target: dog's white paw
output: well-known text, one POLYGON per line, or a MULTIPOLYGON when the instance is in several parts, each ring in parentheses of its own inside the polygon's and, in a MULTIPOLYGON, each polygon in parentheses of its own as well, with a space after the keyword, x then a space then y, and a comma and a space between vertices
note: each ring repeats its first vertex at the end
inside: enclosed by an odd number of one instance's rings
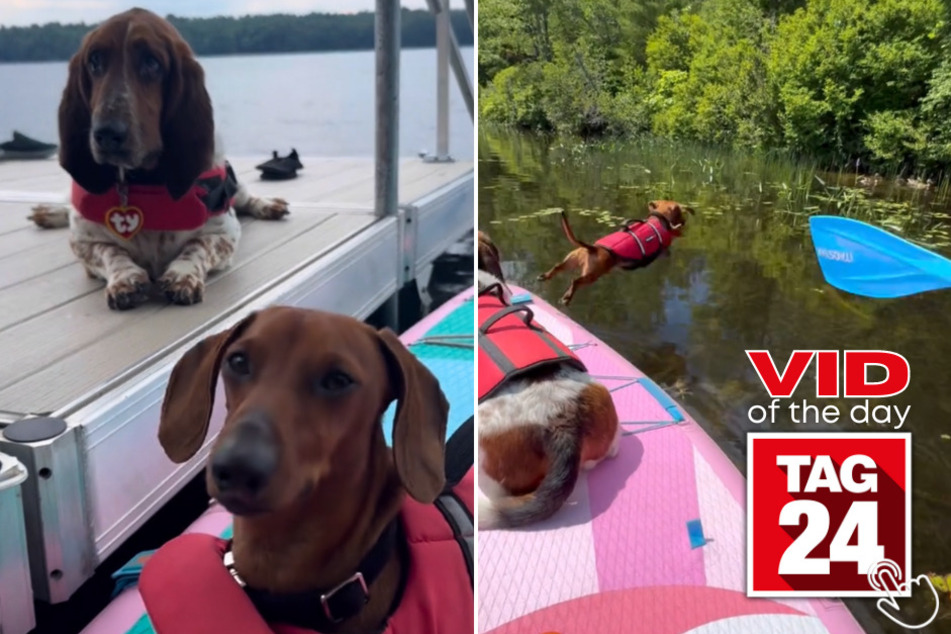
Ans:
POLYGON ((179 305, 190 305, 202 302, 205 284, 203 275, 193 266, 187 266, 174 262, 159 280, 159 285, 168 300, 179 305))
POLYGON ((608 458, 615 458, 619 455, 622 428, 619 424, 616 434, 608 450, 607 455, 608 458))
POLYGON ((477 491, 477 519, 478 529, 483 530, 495 528, 498 522, 498 514, 496 510, 493 506, 491 500, 480 491, 477 491))
POLYGON ((109 280, 106 288, 107 302, 110 309, 117 310, 128 310, 136 307, 148 301, 150 294, 151 283, 148 275, 143 269, 130 267, 109 280))
POLYGON ((290 213, 287 201, 281 198, 257 198, 251 204, 252 214, 258 219, 271 220, 277 220, 282 218, 290 213))

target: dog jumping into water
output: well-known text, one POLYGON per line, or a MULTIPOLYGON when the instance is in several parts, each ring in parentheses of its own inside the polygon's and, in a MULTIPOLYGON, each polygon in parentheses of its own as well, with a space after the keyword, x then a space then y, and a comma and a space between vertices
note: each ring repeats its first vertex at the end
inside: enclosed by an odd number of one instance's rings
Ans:
POLYGON ((655 200, 648 204, 649 214, 646 220, 628 220, 614 232, 591 244, 579 240, 572 231, 566 213, 562 212, 562 228, 569 241, 576 246, 563 260, 548 271, 538 276, 538 281, 547 281, 560 272, 570 270, 580 270, 580 275, 573 280, 561 299, 563 305, 568 306, 578 288, 591 284, 617 266, 627 271, 642 268, 652 264, 662 253, 667 253, 674 238, 681 236, 681 231, 686 223, 685 211, 695 215, 693 208, 668 200, 655 200))

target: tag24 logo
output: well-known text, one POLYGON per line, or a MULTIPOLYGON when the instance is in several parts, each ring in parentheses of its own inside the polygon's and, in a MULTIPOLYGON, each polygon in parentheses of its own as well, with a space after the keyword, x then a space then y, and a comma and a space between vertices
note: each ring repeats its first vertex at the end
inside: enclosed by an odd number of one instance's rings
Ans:
MULTIPOLYGON (((905 579, 910 579, 911 505, 910 433, 749 433, 748 437, 747 482, 748 595, 766 597, 885 597, 890 595, 870 584, 868 572, 885 559, 895 562, 905 579)), ((909 589, 892 596, 910 596, 909 589)))

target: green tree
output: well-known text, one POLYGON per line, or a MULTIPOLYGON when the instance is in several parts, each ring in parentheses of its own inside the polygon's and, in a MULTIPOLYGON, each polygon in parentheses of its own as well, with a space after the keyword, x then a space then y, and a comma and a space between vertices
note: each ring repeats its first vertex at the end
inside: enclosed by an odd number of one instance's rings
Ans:
MULTIPOLYGON (((780 20, 769 61, 769 74, 779 100, 779 116, 784 142, 790 149, 819 155, 841 163, 863 156, 882 159, 908 158, 896 156, 896 140, 905 143, 915 136, 913 111, 926 94, 927 84, 939 62, 940 46, 944 34, 943 9, 940 0, 809 0, 804 8, 780 20)), ((914 155, 916 143, 912 142, 909 148, 914 155)))
POLYGON ((697 14, 679 14, 662 20, 648 42, 648 66, 657 81, 658 97, 653 120, 653 132, 663 136, 692 138, 700 141, 747 147, 764 147, 771 141, 773 123, 771 119, 772 100, 768 87, 765 62, 770 25, 752 0, 711 0, 702 6, 697 14))
POLYGON ((779 149, 840 167, 862 164, 872 169, 939 174, 951 166, 951 137, 944 122, 951 105, 951 63, 944 63, 950 50, 946 0, 709 0, 691 3, 679 0, 485 0, 480 8, 480 112, 484 121, 582 136, 647 134, 757 150, 779 149))

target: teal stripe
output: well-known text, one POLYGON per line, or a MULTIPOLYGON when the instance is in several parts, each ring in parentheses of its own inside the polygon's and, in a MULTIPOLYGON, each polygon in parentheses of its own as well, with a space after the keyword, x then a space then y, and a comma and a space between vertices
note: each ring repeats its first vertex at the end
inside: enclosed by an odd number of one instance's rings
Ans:
POLYGON ((144 613, 127 632, 126 634, 156 634, 147 613, 144 613))
MULTIPOLYGON (((448 437, 472 415, 474 400, 474 347, 443 346, 436 343, 410 344, 409 349, 438 379, 442 390, 450 404, 446 433, 448 437)), ((446 337, 454 343, 472 344, 475 325, 475 317, 472 300, 467 300, 430 328, 420 339, 428 337, 446 337)), ((382 421, 385 439, 388 444, 392 444, 392 429, 396 406, 395 401, 386 409, 382 421)))
POLYGON ((420 359, 429 359, 440 358, 472 362, 474 353, 473 344, 473 335, 475 326, 473 305, 471 300, 467 300, 431 328, 420 339, 431 337, 450 336, 452 343, 461 344, 466 344, 470 347, 462 347, 441 345, 430 343, 414 343, 409 346, 410 350, 420 359))

